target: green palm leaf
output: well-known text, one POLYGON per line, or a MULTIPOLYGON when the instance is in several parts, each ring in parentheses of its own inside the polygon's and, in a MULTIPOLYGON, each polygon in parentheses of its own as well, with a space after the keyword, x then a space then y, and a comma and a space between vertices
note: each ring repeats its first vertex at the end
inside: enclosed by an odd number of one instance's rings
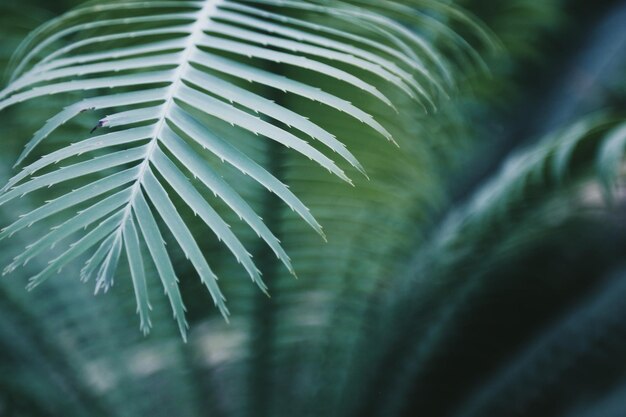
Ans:
MULTIPOLYGON (((27 248, 4 271, 8 272, 80 232, 79 238, 30 281, 29 288, 36 287, 76 258, 91 254, 82 271, 83 280, 95 277, 96 291, 109 289, 114 283, 115 272, 123 253, 129 261, 143 332, 148 332, 150 322, 142 246, 156 267, 183 337, 187 328, 182 298, 163 232, 171 234, 198 273, 224 318, 229 314, 224 298, 195 234, 178 207, 180 200, 221 240, 262 291, 267 289, 251 256, 207 195, 212 193, 262 238, 291 273, 294 269, 279 241, 231 183, 224 179, 211 157, 231 166, 277 196, 323 237, 322 227, 299 198, 282 181, 247 154, 245 141, 232 141, 222 136, 217 126, 230 125, 228 129, 269 139, 312 161, 345 182, 352 183, 342 166, 349 166, 364 174, 365 170, 342 141, 319 120, 310 119, 307 113, 290 110, 277 99, 281 94, 297 96, 331 113, 340 112, 389 141, 394 141, 387 125, 406 114, 432 109, 451 84, 451 63, 436 49, 438 45, 408 29, 403 23, 433 25, 429 11, 456 19, 483 33, 481 28, 456 8, 430 1, 415 1, 409 6, 398 3, 359 1, 208 0, 204 1, 124 2, 86 5, 37 29, 15 53, 12 81, 0 94, 0 110, 22 102, 64 93, 77 99, 48 120, 27 144, 17 163, 26 165, 3 188, 0 205, 47 187, 62 189, 60 196, 39 206, 2 230, 1 239, 40 221, 58 225, 27 248), (26 163, 34 151, 47 145, 62 126, 85 113, 105 110, 111 113, 98 121, 96 128, 113 130, 55 148, 34 162, 26 163), (376 120, 371 109, 356 104, 368 97, 385 106, 383 122, 376 120), (304 76, 289 78, 280 74, 280 67, 302 70, 304 76), (305 19, 311 14, 320 24, 305 19), (319 88, 320 81, 333 89, 319 88), (66 184, 79 187, 68 191, 66 184)), ((455 33, 443 26, 441 39, 472 56, 473 50, 455 33)))

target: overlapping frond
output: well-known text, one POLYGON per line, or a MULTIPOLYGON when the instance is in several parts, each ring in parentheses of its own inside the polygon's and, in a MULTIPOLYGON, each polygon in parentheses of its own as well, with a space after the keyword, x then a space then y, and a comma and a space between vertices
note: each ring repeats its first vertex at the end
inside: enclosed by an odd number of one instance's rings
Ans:
MULTIPOLYGON (((589 179, 595 187, 603 183, 608 197, 613 195, 622 176, 626 140, 625 119, 605 113, 599 113, 585 117, 529 146, 516 152, 505 161, 502 169, 481 186, 466 202, 451 212, 413 255, 408 265, 401 267, 401 275, 412 279, 399 280, 385 301, 385 314, 379 319, 379 326, 369 334, 376 334, 394 323, 389 335, 391 349, 380 356, 369 352, 363 363, 375 363, 382 360, 397 361, 399 369, 386 383, 390 388, 385 398, 376 398, 376 414, 395 415, 412 400, 413 381, 426 384, 432 377, 429 370, 455 338, 470 305, 476 305, 485 300, 485 292, 493 288, 495 280, 507 286, 512 280, 512 259, 557 235, 566 221, 580 216, 585 196, 581 196, 589 187, 589 179), (400 340, 410 346, 399 355, 396 348, 400 340), (504 272, 493 272, 505 264, 504 272), (420 322, 419 317, 430 317, 420 322)), ((490 400, 502 399, 501 393, 496 393, 490 400)), ((380 381, 373 381, 373 388, 380 381)))
POLYGON ((524 206, 523 200, 534 194, 542 195, 561 188, 568 180, 579 179, 582 174, 591 174, 594 179, 603 186, 606 197, 610 200, 621 175, 621 167, 626 149, 626 124, 622 118, 603 113, 588 116, 569 126, 548 136, 538 143, 511 156, 504 164, 500 173, 476 193, 466 206, 451 216, 441 235, 443 240, 458 239, 456 233, 466 229, 489 230, 490 225, 506 219, 508 210, 517 205, 524 206))
POLYGON ((226 181, 210 158, 222 161, 277 196, 322 236, 322 229, 309 210, 282 181, 247 154, 245 143, 224 138, 216 125, 231 125, 231 129, 269 139, 311 160, 345 182, 352 183, 342 166, 366 172, 341 139, 327 129, 322 121, 310 119, 305 112, 295 112, 280 103, 280 94, 295 96, 331 113, 341 113, 375 132, 384 140, 394 141, 386 123, 405 112, 430 111, 452 85, 451 65, 431 40, 409 29, 407 22, 441 29, 441 42, 447 42, 475 57, 470 46, 433 16, 438 14, 459 20, 480 32, 481 28, 454 7, 433 1, 400 2, 249 0, 162 1, 91 4, 75 10, 35 31, 16 53, 12 81, 0 94, 0 110, 22 102, 62 93, 79 99, 50 118, 27 144, 17 163, 25 166, 3 187, 0 205, 47 187, 63 189, 58 197, 39 206, 2 230, 1 239, 40 221, 59 222, 50 232, 28 246, 4 271, 8 272, 80 233, 45 269, 30 279, 29 288, 36 287, 76 258, 87 257, 81 279, 95 279, 96 291, 111 288, 120 258, 128 258, 143 331, 148 331, 150 324, 144 261, 154 263, 183 335, 187 326, 176 274, 163 233, 173 236, 225 317, 229 314, 224 298, 197 238, 178 207, 183 203, 222 241, 263 292, 267 289, 251 255, 214 206, 208 195, 213 194, 263 239, 290 272, 294 270, 278 239, 237 190, 237 185, 226 181), (37 160, 27 162, 34 149, 46 146, 62 126, 85 113, 108 111, 108 115, 98 120, 91 136, 52 150, 37 160), (391 114, 384 124, 358 102, 359 97, 371 97, 391 114), (276 69, 282 66, 302 70, 302 77, 287 78, 276 69), (390 100, 388 90, 406 97, 400 104, 390 100), (318 87, 323 81, 337 87, 336 91, 318 87), (315 15, 317 24, 309 22, 306 15, 315 15))

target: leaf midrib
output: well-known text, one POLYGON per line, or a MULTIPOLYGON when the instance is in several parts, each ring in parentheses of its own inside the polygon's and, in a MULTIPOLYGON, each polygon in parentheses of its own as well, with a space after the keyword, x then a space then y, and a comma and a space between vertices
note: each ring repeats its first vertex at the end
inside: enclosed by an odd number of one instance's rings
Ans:
POLYGON ((190 57, 196 47, 197 42, 210 24, 212 16, 217 12, 219 4, 224 0, 206 0, 204 5, 197 13, 197 18, 191 29, 190 33, 187 39, 187 44, 181 53, 178 65, 172 77, 172 83, 168 89, 165 102, 162 105, 161 115, 155 125, 154 133, 148 144, 145 158, 141 164, 137 178, 132 186, 132 191, 125 209, 124 215, 117 230, 118 238, 121 238, 121 232, 131 213, 135 203, 138 192, 139 193, 151 161, 158 146, 159 138, 162 132, 169 114, 177 92, 183 82, 184 75, 190 65, 190 57))

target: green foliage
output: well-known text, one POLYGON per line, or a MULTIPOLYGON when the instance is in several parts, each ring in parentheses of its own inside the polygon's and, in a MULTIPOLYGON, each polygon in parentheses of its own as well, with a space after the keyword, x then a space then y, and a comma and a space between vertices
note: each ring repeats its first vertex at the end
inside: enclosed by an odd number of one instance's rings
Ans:
MULTIPOLYGON (((591 37, 589 15, 567 16, 577 2, 517 0, 499 4, 480 0, 438 1, 319 0, 127 1, 89 2, 57 18, 7 19, 1 51, 12 50, 39 22, 48 21, 29 35, 6 65, 12 75, 1 95, 0 130, 6 141, 3 164, 1 259, 11 277, 0 284, 0 414, 27 416, 379 416, 618 416, 623 409, 624 349, 622 324, 624 287, 623 168, 626 122, 620 109, 623 82, 603 73, 584 75, 589 94, 603 87, 603 102, 569 115, 567 124, 552 132, 541 126, 548 86, 557 90, 570 70, 553 40, 591 37), (9 179, 9 167, 32 132, 36 132, 19 159, 23 167, 9 179), (98 297, 78 280, 94 280, 98 297)), ((7 3, 7 16, 22 16, 25 11, 7 3)), ((42 11, 53 6, 32 0, 42 11)))
MULTIPOLYGON (((141 247, 143 241, 157 270, 184 338, 187 326, 178 280, 155 216, 157 212, 204 283, 224 318, 229 314, 215 274, 166 188, 171 188, 226 246, 262 291, 268 290, 252 257, 215 208, 207 192, 220 199, 263 239, 292 274, 292 264, 276 237, 239 193, 237 185, 220 179, 221 168, 206 160, 212 156, 238 170, 278 197, 323 237, 321 226, 298 197, 246 152, 245 134, 265 137, 297 152, 348 183, 352 182, 336 162, 301 136, 306 136, 364 174, 364 169, 345 145, 344 138, 320 121, 340 111, 354 124, 363 124, 391 142, 394 136, 372 116, 372 108, 382 109, 387 124, 398 123, 407 114, 434 108, 438 96, 445 93, 452 78, 448 61, 430 43, 392 19, 396 15, 415 24, 438 22, 424 13, 438 12, 479 28, 454 7, 425 1, 421 11, 391 1, 372 5, 370 10, 348 5, 327 6, 314 3, 262 1, 249 3, 210 1, 198 2, 137 2, 83 6, 52 21, 31 34, 16 52, 11 83, 0 93, 0 110, 22 102, 62 93, 93 92, 101 94, 77 100, 49 119, 30 141, 18 159, 20 165, 50 136, 84 112, 110 111, 91 132, 103 128, 114 130, 63 146, 26 165, 4 187, 0 205, 39 190, 71 183, 71 187, 2 230, 1 239, 64 212, 52 231, 30 245, 4 271, 9 272, 82 230, 87 230, 41 272, 30 278, 29 289, 35 288, 66 265, 95 247, 81 274, 83 282, 94 276, 97 291, 107 291, 113 284, 122 251, 126 253, 137 296, 142 331, 149 331, 149 306, 141 247), (315 122, 310 120, 313 113, 302 108, 296 112, 276 102, 289 100, 293 95, 324 106, 315 122), (274 70, 280 65, 306 71, 306 76, 284 77, 274 70), (229 123, 233 131, 221 136, 218 128, 229 123), (374 99, 369 109, 351 102, 368 103, 367 96, 374 99), (302 19, 313 14, 320 25, 302 19), (235 141, 225 139, 236 132, 241 138, 235 141), (59 163, 68 164, 56 170, 51 169, 59 163)), ((442 25, 440 29, 446 37, 452 33, 442 25)), ((455 37, 445 43, 459 42, 455 37)))

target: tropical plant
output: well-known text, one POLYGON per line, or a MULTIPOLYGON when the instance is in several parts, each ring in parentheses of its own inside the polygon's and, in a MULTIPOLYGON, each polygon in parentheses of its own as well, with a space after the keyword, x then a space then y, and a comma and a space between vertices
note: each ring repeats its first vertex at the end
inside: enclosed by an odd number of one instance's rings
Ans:
MULTIPOLYGON (((516 0, 503 4, 474 0, 255 0, 157 1, 109 0, 87 3, 43 24, 27 36, 7 63, 7 81, 0 95, 0 130, 6 139, 0 216, 6 226, 0 234, 5 273, 30 278, 27 293, 20 279, 6 279, 0 287, 0 415, 327 416, 568 416, 621 415, 626 370, 619 361, 625 352, 621 324, 624 291, 622 157, 626 149, 626 120, 620 110, 623 100, 622 54, 595 45, 618 45, 626 33, 617 8, 607 37, 590 36, 590 10, 573 1, 516 0), (588 79, 580 102, 559 100, 559 91, 567 91, 569 67, 554 71, 574 33, 588 37, 592 65, 574 65, 572 86, 580 89, 580 67, 588 79), (566 80, 553 96, 557 106, 546 111, 545 86, 566 80), (77 280, 94 280, 97 297, 77 280), (17 154, 19 171, 9 176, 9 166, 17 154), (20 155, 17 149, 36 131, 20 155), (207 287, 217 310, 208 304, 207 287), (141 333, 132 318, 138 313, 141 333)), ((7 18, 4 51, 37 22, 7 18)), ((23 4, 7 3, 5 16, 21 16, 23 4)), ((45 10, 50 3, 31 1, 32 10, 45 10)))
POLYGON ((77 257, 96 246, 80 275, 84 282, 95 276, 96 292, 111 287, 122 251, 127 253, 143 332, 150 328, 148 294, 141 245, 146 244, 184 338, 187 326, 176 276, 154 214, 158 213, 209 291, 224 318, 228 316, 225 299, 199 245, 165 187, 170 187, 226 246, 262 291, 268 290, 250 254, 217 211, 205 191, 210 191, 262 238, 291 273, 295 270, 278 240, 232 184, 222 179, 219 165, 227 163, 277 196, 323 237, 322 228, 300 199, 246 151, 250 139, 229 140, 229 134, 242 131, 265 137, 301 154, 348 183, 352 182, 336 162, 300 136, 309 137, 364 174, 364 169, 342 141, 311 111, 293 111, 281 104, 295 95, 326 107, 320 111, 342 112, 351 124, 362 123, 391 142, 395 137, 372 116, 373 111, 351 101, 367 102, 369 96, 390 122, 411 120, 420 105, 427 111, 435 109, 435 95, 445 94, 446 85, 452 82, 449 65, 434 46, 386 15, 397 15, 434 30, 450 44, 465 47, 458 36, 427 13, 435 12, 473 23, 452 6, 429 1, 419 10, 392 2, 373 5, 369 9, 341 3, 332 6, 303 2, 245 2, 208 0, 197 2, 137 2, 84 6, 35 30, 16 53, 12 82, 0 93, 0 108, 54 94, 112 89, 113 93, 78 99, 48 120, 25 147, 16 164, 22 164, 37 146, 80 113, 116 109, 97 123, 91 133, 103 127, 112 131, 64 146, 23 167, 5 186, 0 205, 35 191, 87 177, 85 182, 24 215, 2 231, 0 238, 9 236, 33 224, 79 206, 78 216, 70 213, 50 232, 27 247, 4 271, 9 272, 81 230, 93 226, 30 281, 29 288, 34 288, 77 257), (323 89, 309 81, 280 75, 266 65, 294 67, 331 85, 323 89), (306 19, 289 16, 293 13, 316 15, 306 19), (46 169, 62 162, 71 164, 55 170, 46 169), (371 79, 376 79, 387 93, 380 92, 371 79), (233 126, 222 134, 220 122, 233 126), (189 182, 190 176, 199 180, 198 186, 189 182), (241 81, 263 86, 241 86, 241 81), (87 153, 94 158, 78 159, 87 153), (207 161, 210 155, 220 161, 207 161))

